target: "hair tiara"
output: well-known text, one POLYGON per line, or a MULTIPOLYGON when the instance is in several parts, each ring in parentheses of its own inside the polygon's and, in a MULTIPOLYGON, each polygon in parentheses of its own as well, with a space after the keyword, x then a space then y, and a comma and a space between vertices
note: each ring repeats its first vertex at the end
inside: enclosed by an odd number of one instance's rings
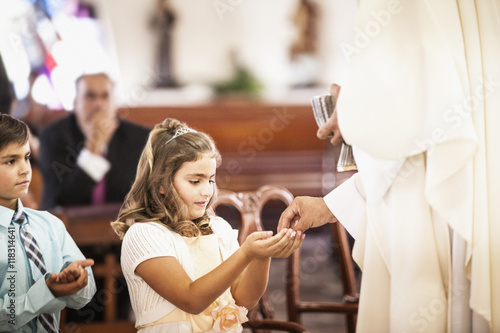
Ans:
POLYGON ((178 129, 177 129, 174 135, 170 139, 165 142, 164 146, 176 138, 184 134, 191 133, 197 133, 197 131, 188 127, 182 127, 178 129))

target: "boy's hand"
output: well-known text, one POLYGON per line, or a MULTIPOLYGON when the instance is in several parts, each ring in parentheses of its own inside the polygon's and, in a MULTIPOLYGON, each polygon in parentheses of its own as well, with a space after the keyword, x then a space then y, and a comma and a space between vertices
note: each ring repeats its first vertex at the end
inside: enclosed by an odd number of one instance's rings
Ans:
POLYGON ((271 237, 272 232, 268 231, 262 232, 255 232, 249 235, 241 247, 242 251, 252 259, 258 258, 275 257, 288 257, 296 249, 301 245, 305 235, 304 235, 299 232, 295 232, 291 230, 282 230, 282 231, 271 237))
POLYGON ((47 285, 54 296, 59 297, 66 296, 74 294, 86 286, 88 282, 88 274, 85 268, 93 265, 94 263, 93 259, 82 260, 73 262, 61 272, 59 274, 53 273, 50 276, 46 281, 47 285))
POLYGON ((69 265, 62 271, 58 274, 57 273, 56 282, 61 283, 67 283, 72 282, 78 279, 81 273, 80 267, 84 267, 82 268, 93 266, 94 262, 93 259, 84 259, 86 260, 77 261, 73 262, 69 265))

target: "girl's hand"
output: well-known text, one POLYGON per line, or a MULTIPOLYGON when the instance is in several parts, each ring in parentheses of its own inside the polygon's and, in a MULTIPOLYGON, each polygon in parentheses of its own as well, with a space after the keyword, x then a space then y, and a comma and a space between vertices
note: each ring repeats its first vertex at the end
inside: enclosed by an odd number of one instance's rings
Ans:
POLYGON ((301 231, 295 231, 291 229, 282 229, 278 234, 282 234, 284 235, 282 239, 279 244, 283 246, 276 248, 275 252, 271 257, 278 258, 284 258, 288 257, 297 249, 301 246, 304 240, 305 236, 301 231))
POLYGON ((304 237, 300 232, 295 232, 290 229, 283 229, 278 233, 271 237, 272 233, 271 231, 257 232, 250 234, 240 248, 250 259, 272 257, 278 257, 280 258, 289 256, 290 254, 302 244, 304 237))

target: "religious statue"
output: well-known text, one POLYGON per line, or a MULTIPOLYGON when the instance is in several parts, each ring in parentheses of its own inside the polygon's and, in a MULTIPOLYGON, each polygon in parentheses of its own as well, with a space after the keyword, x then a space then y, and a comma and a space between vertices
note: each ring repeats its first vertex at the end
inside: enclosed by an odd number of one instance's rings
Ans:
POLYGON ((151 26, 157 32, 158 38, 157 70, 158 76, 156 79, 156 87, 173 87, 177 86, 176 80, 174 79, 172 69, 172 33, 175 20, 175 15, 171 9, 168 0, 157 0, 155 12, 151 22, 151 26))
POLYGON ((310 0, 300 0, 294 18, 293 22, 297 32, 296 37, 290 49, 292 72, 292 85, 297 86, 309 86, 315 84, 319 73, 319 65, 317 55, 317 9, 315 4, 310 0))

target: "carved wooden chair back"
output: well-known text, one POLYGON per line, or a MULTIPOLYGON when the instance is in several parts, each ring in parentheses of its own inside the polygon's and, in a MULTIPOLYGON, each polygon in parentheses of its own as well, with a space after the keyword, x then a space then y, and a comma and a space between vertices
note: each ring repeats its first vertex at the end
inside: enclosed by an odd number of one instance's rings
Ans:
MULTIPOLYGON (((287 206, 293 201, 293 196, 285 187, 267 185, 259 188, 255 191, 235 192, 220 189, 218 199, 215 206, 226 205, 233 207, 240 213, 240 219, 238 239, 240 244, 244 241, 249 234, 256 231, 263 231, 264 227, 262 221, 262 211, 265 205, 273 200, 280 200, 287 206)), ((251 310, 249 314, 249 322, 243 326, 251 328, 253 332, 267 332, 270 330, 274 330, 301 333, 308 331, 298 323, 274 320, 274 310, 270 304, 266 294, 264 294, 257 307, 251 310)))

